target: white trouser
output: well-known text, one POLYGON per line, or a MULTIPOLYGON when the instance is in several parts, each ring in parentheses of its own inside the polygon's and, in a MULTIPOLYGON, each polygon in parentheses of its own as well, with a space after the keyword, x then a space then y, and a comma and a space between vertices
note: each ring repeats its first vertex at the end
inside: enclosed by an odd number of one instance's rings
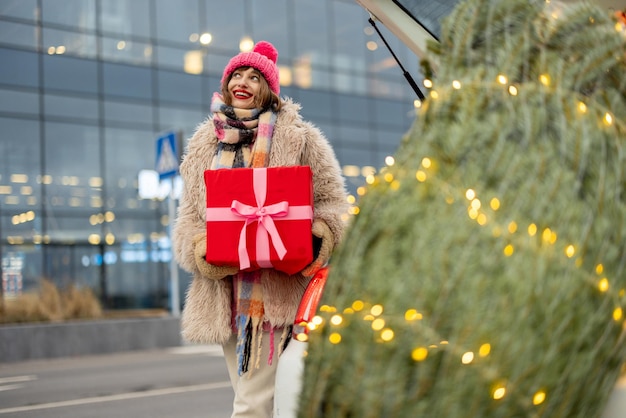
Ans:
POLYGON ((223 349, 228 371, 235 395, 233 403, 233 412, 230 418, 271 418, 273 414, 274 390, 280 340, 282 332, 274 332, 274 352, 272 364, 268 366, 271 333, 263 331, 262 342, 262 350, 258 369, 254 369, 251 363, 249 371, 240 376, 238 374, 238 364, 236 352, 237 337, 235 333, 227 343, 223 345, 223 349))

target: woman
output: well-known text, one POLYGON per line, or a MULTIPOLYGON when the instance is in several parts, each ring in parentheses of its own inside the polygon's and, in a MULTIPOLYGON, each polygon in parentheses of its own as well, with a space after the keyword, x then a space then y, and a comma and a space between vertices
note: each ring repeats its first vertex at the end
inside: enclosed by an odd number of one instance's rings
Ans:
POLYGON ((316 127, 302 119, 299 113, 300 106, 289 99, 281 99, 276 49, 269 42, 261 41, 249 52, 240 53, 231 59, 224 70, 220 93, 214 93, 211 108, 213 116, 199 126, 189 143, 180 169, 184 187, 173 235, 175 256, 181 267, 194 275, 187 295, 182 317, 183 337, 190 342, 222 344, 235 395, 232 417, 268 417, 272 415, 276 361, 282 347, 286 344, 299 302, 311 276, 327 262, 333 249, 340 241, 344 227, 342 216, 346 211, 346 193, 338 162, 328 141, 316 127), (313 173, 314 213, 312 228, 315 252, 314 262, 292 277, 273 268, 244 272, 235 266, 217 266, 206 263, 206 226, 205 219, 206 193, 203 174, 205 170, 222 168, 296 166, 310 166, 313 173), (260 341, 259 350, 250 341, 260 341))

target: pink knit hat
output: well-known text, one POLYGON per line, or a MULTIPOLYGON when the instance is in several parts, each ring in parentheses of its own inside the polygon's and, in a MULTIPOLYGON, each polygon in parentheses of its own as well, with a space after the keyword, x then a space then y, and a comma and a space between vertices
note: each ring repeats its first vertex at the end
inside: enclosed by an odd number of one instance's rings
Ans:
POLYGON ((270 43, 266 41, 259 41, 250 52, 243 52, 233 57, 226 66, 221 81, 221 85, 233 71, 240 67, 252 67, 259 71, 265 78, 271 90, 278 96, 280 91, 279 72, 276 65, 278 53, 275 47, 270 43))

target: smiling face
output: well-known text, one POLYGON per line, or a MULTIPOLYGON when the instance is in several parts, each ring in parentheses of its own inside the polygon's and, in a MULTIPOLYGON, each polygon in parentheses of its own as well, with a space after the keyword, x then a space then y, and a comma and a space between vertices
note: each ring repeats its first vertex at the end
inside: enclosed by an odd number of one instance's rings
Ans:
POLYGON ((256 107, 257 100, 256 100, 261 88, 262 75, 255 69, 251 67, 247 68, 244 67, 236 69, 233 73, 228 83, 227 89, 232 99, 232 106, 238 108, 251 109, 256 107))

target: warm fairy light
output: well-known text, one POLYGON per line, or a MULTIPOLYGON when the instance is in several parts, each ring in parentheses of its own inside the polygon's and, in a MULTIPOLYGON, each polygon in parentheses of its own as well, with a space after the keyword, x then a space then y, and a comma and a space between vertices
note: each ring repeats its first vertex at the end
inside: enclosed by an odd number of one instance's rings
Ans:
POLYGON ((608 291, 610 286, 609 282, 607 278, 602 278, 598 283, 598 289, 602 292, 606 292, 608 291))
POLYGON ((468 216, 473 220, 477 219, 479 212, 478 214, 478 210, 475 209, 470 206, 468 209, 468 216))
POLYGON ((420 182, 425 182, 427 178, 427 176, 425 172, 421 170, 417 170, 415 177, 420 182))
POLYGON ((353 314, 354 312, 354 310, 352 308, 348 307, 349 308, 345 308, 343 311, 344 314, 353 314))
POLYGON ((348 212, 352 215, 357 215, 361 212, 360 211, 359 207, 355 206, 348 208, 348 212))
POLYGON ((476 198, 471 201, 470 205, 473 209, 478 210, 480 209, 482 205, 479 199, 476 198))
POLYGON ((334 307, 327 305, 322 305, 319 310, 322 312, 327 312, 332 313, 337 311, 338 310, 334 307))
POLYGON ((470 201, 474 199, 476 196, 476 194, 474 190, 472 189, 467 189, 465 195, 466 199, 470 201))
POLYGON ((504 249, 504 255, 508 257, 513 255, 514 251, 514 249, 513 245, 509 244, 504 249))
POLYGON ((431 167, 432 163, 431 159, 427 157, 424 157, 421 162, 421 165, 425 168, 427 169, 431 167))
POLYGON ((432 99, 438 99, 439 97, 439 93, 435 90, 431 90, 429 94, 432 99))
POLYGON ((420 313, 415 309, 408 309, 405 313, 405 320, 409 321, 420 320, 423 318, 422 314, 420 313))
POLYGON ((422 104, 422 101, 418 99, 416 99, 415 101, 414 99, 413 105, 414 103, 414 108, 417 109, 421 108, 422 104))
POLYGON ((411 356, 414 361, 420 362, 426 359, 428 355, 428 349, 424 347, 416 347, 412 352, 411 356))
POLYGON ((395 335, 392 329, 386 328, 388 329, 384 329, 381 333, 381 339, 386 342, 391 341, 394 337, 395 335))
POLYGON ((462 363, 467 365, 468 364, 472 363, 474 359, 474 353, 472 352, 467 352, 463 354, 461 359, 462 363))
POLYGON ((359 196, 363 196, 367 193, 367 189, 365 187, 361 186, 359 187, 358 187, 356 191, 359 196))
POLYGON ((512 85, 510 87, 509 85, 508 91, 511 96, 517 96, 518 92, 518 88, 512 85))
POLYGON ((296 335, 296 340, 300 341, 301 342, 307 342, 308 340, 308 335, 304 333, 300 333, 296 335))
POLYGON ((613 318, 615 321, 619 321, 622 319, 623 315, 623 311, 621 307, 617 307, 613 312, 613 318))
POLYGON ((497 80, 500 84, 504 85, 508 83, 508 80, 506 76, 501 74, 497 76, 497 80))
POLYGON ((487 221, 487 218, 485 214, 484 213, 480 213, 477 217, 476 220, 478 224, 482 226, 486 225, 487 221))
POLYGON ((331 324, 335 325, 336 326, 341 325, 341 324, 343 321, 343 319, 341 315, 333 315, 330 320, 331 324))
POLYGON ((395 191, 399 190, 401 183, 397 180, 393 180, 390 185, 391 190, 395 191))
POLYGON ((552 236, 552 232, 550 228, 545 228, 542 233, 542 239, 547 242, 550 242, 552 236))
POLYGON ((461 89, 462 86, 460 81, 456 80, 455 79, 452 83, 453 88, 459 90, 457 89, 461 89))
POLYGON ((321 316, 317 315, 313 317, 310 322, 311 323, 318 326, 322 324, 324 320, 323 319, 321 316))
POLYGON ((499 199, 495 198, 492 198, 490 202, 490 206, 492 210, 497 211, 500 207, 500 203, 499 199))
POLYGON ((539 77, 539 81, 545 86, 549 86, 551 82, 551 79, 549 75, 547 74, 541 74, 539 77))
POLYGON ((427 88, 432 88, 433 86, 433 82, 429 79, 424 79, 423 81, 423 85, 427 88))
POLYGON ((342 338, 340 334, 338 333, 331 333, 329 337, 329 341, 333 344, 338 344, 340 343, 342 338))
POLYGON ((364 307, 364 302, 360 300, 357 300, 352 303, 352 309, 356 312, 357 312, 361 311, 364 307))
POLYGON ((389 156, 385 157, 385 164, 388 166, 393 166, 395 164, 395 160, 393 156, 389 156))
POLYGON ((538 405, 542 404, 545 400, 546 399, 546 395, 545 391, 541 390, 536 393, 535 394, 533 397, 533 403, 534 405, 538 405))
POLYGON ((354 204, 356 202, 356 198, 352 195, 348 195, 346 199, 346 201, 350 204, 354 204))
POLYGON ((318 327, 319 326, 311 322, 307 323, 306 324, 306 328, 307 328, 311 331, 315 331, 318 327))
POLYGON ((608 126, 611 126, 613 123, 613 116, 609 113, 607 112, 604 117, 603 119, 604 123, 608 126))
POLYGON ((604 270, 604 269, 602 264, 598 264, 598 266, 597 264, 595 270, 597 274, 602 274, 604 270))
POLYGON ((489 343, 485 343, 484 345, 483 343, 479 349, 479 356, 481 357, 485 357, 489 355, 491 351, 491 346, 489 343))
POLYGON ((446 340, 443 340, 439 342, 441 343, 439 344, 443 345, 447 345, 450 343, 446 340))
POLYGON ((507 229, 510 234, 514 234, 517 230, 518 227, 516 222, 515 221, 511 221, 508 225, 507 229))
POLYGON ((575 254, 575 249, 574 245, 568 245, 565 250, 565 253, 568 258, 572 258, 575 254))
POLYGON ((503 386, 500 385, 495 388, 494 387, 493 395, 492 395, 494 400, 499 400, 503 398, 506 394, 506 388, 503 386))
POLYGON ((363 318, 364 321, 372 321, 376 318, 374 316, 370 314, 366 314, 363 318))
POLYGON ((375 316, 378 316, 382 314, 383 312, 383 306, 379 304, 372 306, 371 310, 370 308, 370 313, 375 316))
POLYGON ((579 103, 578 101, 578 109, 580 113, 586 113, 587 111, 587 106, 584 102, 580 101, 579 103))
POLYGON ((527 230, 530 237, 531 236, 535 236, 537 232, 537 226, 533 223, 529 225, 527 230))
POLYGON ((371 327, 374 331, 378 331, 384 328, 385 324, 385 320, 381 318, 378 318, 373 321, 372 322, 371 327))
POLYGON ((366 180, 366 183, 371 185, 372 184, 375 182, 375 176, 371 174, 367 176, 365 180, 366 180))
POLYGON ((389 173, 385 173, 384 176, 384 180, 389 183, 391 183, 394 179, 394 178, 393 174, 389 173))

